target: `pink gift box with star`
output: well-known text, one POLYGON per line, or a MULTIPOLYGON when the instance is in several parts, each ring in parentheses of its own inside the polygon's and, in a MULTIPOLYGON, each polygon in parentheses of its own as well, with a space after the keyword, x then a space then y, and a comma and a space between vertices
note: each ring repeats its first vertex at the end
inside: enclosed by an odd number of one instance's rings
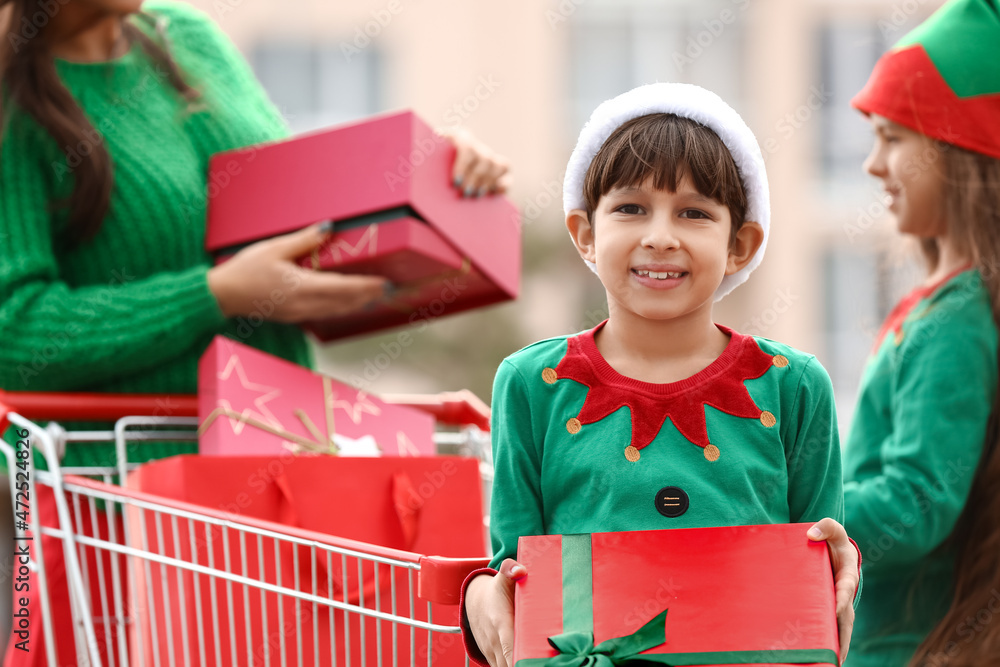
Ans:
POLYGON ((433 438, 435 421, 432 415, 408 407, 389 404, 373 395, 269 354, 218 335, 201 358, 199 365, 199 454, 225 456, 273 455, 287 452, 336 454, 348 456, 433 456, 436 452, 433 438))

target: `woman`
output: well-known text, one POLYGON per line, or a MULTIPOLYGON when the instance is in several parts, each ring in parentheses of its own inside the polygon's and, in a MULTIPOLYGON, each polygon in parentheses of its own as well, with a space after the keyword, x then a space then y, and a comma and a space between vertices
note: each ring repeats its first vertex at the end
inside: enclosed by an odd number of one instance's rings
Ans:
MULTIPOLYGON (((383 295, 383 278, 305 271, 293 261, 316 247, 325 237, 317 226, 251 245, 215 269, 204 249, 207 165, 211 154, 288 136, 288 128, 234 46, 206 16, 181 3, 128 0, 0 0, 9 12, 0 51, 0 337, 0 387, 7 390, 184 393, 196 392, 198 359, 215 334, 236 334, 239 317, 259 312, 256 303, 271 301, 269 320, 238 337, 247 344, 301 364, 311 364, 307 343, 296 322, 353 312, 383 295)), ((458 150, 452 177, 468 196, 504 191, 509 178, 505 161, 464 133, 452 136, 458 150)), ((67 448, 64 466, 107 466, 115 463, 113 445, 77 444, 67 448)), ((196 450, 194 444, 145 443, 129 456, 135 462, 196 450)), ((10 533, 10 505, 0 511, 10 533)), ((10 614, 9 600, 0 606, 0 616, 10 614)), ((0 497, 9 503, 10 493, 0 487, 0 497)))
MULTIPOLYGON (((0 46, 0 128, 0 237, 6 246, 0 261, 0 387, 10 390, 194 393, 198 358, 214 335, 236 332, 238 318, 258 311, 253 303, 273 300, 273 313, 242 342, 304 365, 311 363, 306 340, 294 323, 356 311, 382 296, 386 281, 379 277, 305 271, 293 262, 324 240, 318 226, 252 245, 215 269, 204 249, 207 163, 211 154, 287 136, 289 130, 234 46, 205 15, 179 2, 140 3, 136 0, 12 0, 8 37, 0 46)), ((454 180, 470 196, 505 190, 508 179, 506 162, 466 135, 458 133, 454 180)), ((64 465, 108 465, 114 452, 108 447, 71 447, 64 465)), ((185 451, 191 446, 159 444, 141 448, 137 461, 185 451)))

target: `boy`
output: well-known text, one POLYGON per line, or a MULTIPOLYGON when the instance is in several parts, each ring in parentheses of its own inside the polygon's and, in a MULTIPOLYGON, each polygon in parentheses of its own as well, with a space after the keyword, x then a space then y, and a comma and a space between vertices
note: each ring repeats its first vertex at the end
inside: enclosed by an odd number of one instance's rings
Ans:
MULTIPOLYGON (((565 191, 566 224, 577 250, 604 283, 610 316, 590 332, 540 341, 505 359, 496 376, 492 408, 495 479, 490 523, 494 549, 493 566, 467 578, 463 607, 469 656, 497 667, 510 663, 513 581, 528 571, 514 560, 519 536, 819 521, 825 517, 843 520, 840 450, 830 377, 812 356, 770 340, 745 336, 713 323, 712 304, 744 281, 762 260, 770 219, 763 159, 752 133, 732 108, 704 88, 668 83, 643 86, 602 104, 584 128, 567 168, 565 191)), ((808 535, 814 539, 829 539, 836 580, 843 657, 847 653, 860 560, 841 526, 832 519, 821 521, 808 535)))

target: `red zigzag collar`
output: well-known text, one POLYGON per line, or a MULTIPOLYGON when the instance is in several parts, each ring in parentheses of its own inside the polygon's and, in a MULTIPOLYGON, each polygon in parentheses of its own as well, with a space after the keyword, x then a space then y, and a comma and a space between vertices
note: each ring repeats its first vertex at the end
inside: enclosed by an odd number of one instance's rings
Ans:
POLYGON ((599 421, 624 406, 629 408, 632 418, 631 442, 625 453, 630 460, 639 460, 639 451, 652 442, 668 417, 681 434, 692 443, 703 448, 707 459, 713 462, 719 458, 719 449, 709 441, 704 406, 709 405, 723 412, 740 418, 759 419, 763 425, 770 428, 776 424, 776 418, 771 412, 760 409, 750 396, 744 384, 745 380, 759 378, 773 366, 786 367, 789 360, 782 355, 772 356, 762 351, 754 338, 740 334, 728 328, 717 325, 719 329, 730 336, 730 341, 722 354, 705 369, 685 380, 664 384, 647 383, 622 376, 610 366, 597 349, 594 335, 604 326, 606 320, 593 329, 567 339, 567 351, 555 370, 546 368, 542 378, 551 385, 559 379, 571 379, 589 388, 584 404, 578 415, 567 422, 567 430, 571 433, 579 432, 581 426, 599 421))

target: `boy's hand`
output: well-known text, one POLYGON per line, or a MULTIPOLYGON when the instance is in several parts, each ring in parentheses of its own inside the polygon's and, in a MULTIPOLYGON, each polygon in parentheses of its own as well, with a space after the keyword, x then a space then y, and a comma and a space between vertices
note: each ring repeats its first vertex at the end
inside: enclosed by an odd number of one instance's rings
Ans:
POLYGON ((502 562, 498 575, 493 576, 481 575, 469 582, 465 598, 466 612, 470 629, 478 646, 491 667, 510 667, 513 662, 512 658, 514 631, 514 583, 528 573, 524 566, 512 559, 507 559, 502 562))
POLYGON ((807 536, 814 541, 826 540, 834 572, 836 599, 836 609, 840 641, 840 658, 842 664, 846 658, 849 647, 855 616, 853 603, 859 583, 859 555, 857 549, 850 541, 843 525, 831 518, 824 518, 809 529, 807 536))

